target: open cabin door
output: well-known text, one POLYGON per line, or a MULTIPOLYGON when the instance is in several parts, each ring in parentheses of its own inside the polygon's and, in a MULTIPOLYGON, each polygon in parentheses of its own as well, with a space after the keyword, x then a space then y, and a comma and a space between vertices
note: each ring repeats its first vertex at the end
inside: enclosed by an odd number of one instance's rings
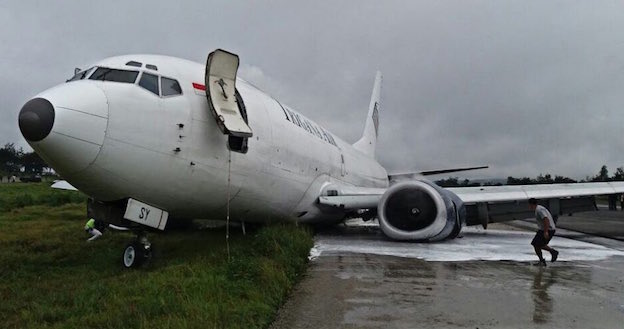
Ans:
POLYGON ((230 136, 230 148, 233 140, 242 140, 252 136, 252 131, 247 122, 246 112, 242 99, 236 90, 236 77, 239 64, 239 56, 220 49, 218 49, 209 54, 207 61, 205 76, 206 94, 209 106, 214 116, 221 131, 230 136))

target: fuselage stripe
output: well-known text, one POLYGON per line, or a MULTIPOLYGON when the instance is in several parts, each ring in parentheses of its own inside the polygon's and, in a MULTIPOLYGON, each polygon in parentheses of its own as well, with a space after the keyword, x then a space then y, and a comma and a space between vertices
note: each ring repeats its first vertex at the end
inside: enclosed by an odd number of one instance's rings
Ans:
POLYGON ((202 91, 205 91, 206 89, 205 85, 193 82, 192 84, 194 88, 202 91))

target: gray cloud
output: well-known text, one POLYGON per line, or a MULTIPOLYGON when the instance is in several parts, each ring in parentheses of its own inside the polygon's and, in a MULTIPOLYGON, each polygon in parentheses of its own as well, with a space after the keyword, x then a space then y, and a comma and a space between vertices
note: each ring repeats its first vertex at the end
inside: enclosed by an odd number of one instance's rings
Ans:
POLYGON ((175 3, 156 1, 134 2, 18 1, 0 4, 2 54, 0 58, 0 141, 22 141, 16 123, 18 110, 29 97, 68 78, 74 68, 108 56, 126 53, 161 53, 203 62, 208 52, 219 47, 239 53, 242 63, 241 75, 346 140, 356 141, 363 127, 375 70, 384 72, 383 100, 378 158, 391 171, 489 164, 492 168, 469 176, 533 176, 547 172, 577 177, 595 174, 603 163, 612 169, 624 165, 624 113, 620 110, 624 100, 624 4, 618 1, 571 2, 567 1, 532 2, 520 1, 432 1, 412 2, 386 1, 313 2, 297 3, 289 1, 247 2, 184 1, 175 3))

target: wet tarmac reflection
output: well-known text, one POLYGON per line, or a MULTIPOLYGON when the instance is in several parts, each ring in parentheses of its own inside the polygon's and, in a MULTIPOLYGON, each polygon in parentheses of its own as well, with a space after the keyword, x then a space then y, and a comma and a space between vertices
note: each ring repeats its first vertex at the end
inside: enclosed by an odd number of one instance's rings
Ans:
POLYGON ((532 294, 534 306, 533 317, 533 322, 538 323, 546 323, 550 320, 553 309, 553 298, 549 295, 548 290, 556 281, 557 273, 557 269, 554 268, 550 269, 542 268, 540 267, 534 274, 534 279, 532 289, 532 294))

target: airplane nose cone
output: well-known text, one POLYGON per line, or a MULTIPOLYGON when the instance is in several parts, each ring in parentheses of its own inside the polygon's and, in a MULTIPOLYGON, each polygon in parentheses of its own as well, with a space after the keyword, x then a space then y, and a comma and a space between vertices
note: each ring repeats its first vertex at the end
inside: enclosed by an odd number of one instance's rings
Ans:
POLYGON ((18 120, 21 132, 29 144, 55 171, 66 179, 72 178, 93 165, 104 143, 108 120, 108 100, 106 94, 97 84, 90 81, 76 81, 59 85, 44 91, 27 102, 20 111, 18 120))
POLYGON ((19 127, 24 138, 30 141, 35 142, 40 141, 47 137, 51 131, 54 123, 55 115, 55 111, 54 107, 47 99, 41 98, 34 98, 27 102, 22 108, 19 114, 19 127))

